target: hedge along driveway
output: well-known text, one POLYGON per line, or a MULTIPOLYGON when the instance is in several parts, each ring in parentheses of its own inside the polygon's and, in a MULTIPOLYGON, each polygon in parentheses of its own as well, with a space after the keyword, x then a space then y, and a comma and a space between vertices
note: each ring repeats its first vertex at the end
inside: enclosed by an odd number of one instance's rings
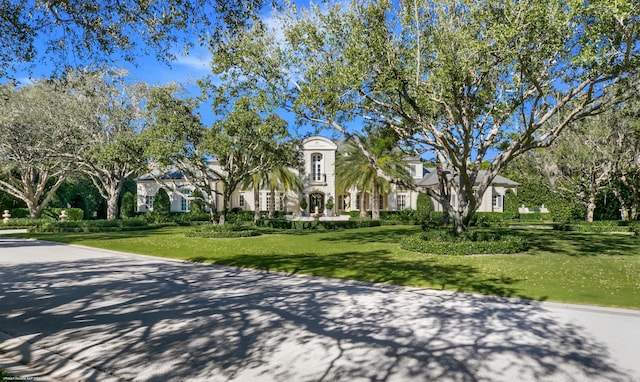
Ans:
POLYGON ((640 241, 635 236, 531 230, 511 230, 512 234, 523 236, 532 248, 523 254, 480 256, 438 256, 405 251, 400 248, 399 241, 403 236, 421 232, 417 226, 384 226, 379 227, 327 232, 298 231, 245 238, 219 239, 185 238, 185 232, 190 228, 174 227, 149 231, 77 234, 29 234, 25 236, 163 257, 285 272, 344 278, 373 282, 451 290, 543 300, 640 309, 640 241))

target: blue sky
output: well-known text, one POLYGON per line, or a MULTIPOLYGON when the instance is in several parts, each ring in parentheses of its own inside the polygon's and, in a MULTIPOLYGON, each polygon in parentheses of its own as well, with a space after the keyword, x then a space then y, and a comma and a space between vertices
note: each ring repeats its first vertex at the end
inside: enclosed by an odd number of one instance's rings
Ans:
MULTIPOLYGON (((182 54, 185 42, 178 42, 171 48, 176 60, 170 63, 159 61, 151 50, 148 55, 139 55, 134 64, 121 59, 114 58, 115 62, 108 64, 116 68, 125 68, 129 73, 128 80, 132 82, 140 81, 157 86, 172 83, 178 83, 184 86, 188 93, 195 96, 201 94, 195 81, 211 74, 210 63, 212 57, 207 48, 199 46, 196 42, 189 50, 189 55, 182 54)), ((40 54, 33 63, 23 65, 10 75, 21 84, 27 84, 33 79, 39 79, 49 77, 61 68, 55 66, 54 60, 49 60, 40 54)), ((198 111, 205 125, 210 126, 216 119, 211 112, 209 104, 202 104, 198 111)), ((65 64, 72 67, 84 67, 92 65, 92 61, 80 61, 75 59, 70 52, 65 64)), ((49 40, 48 36, 43 36, 42 40, 35 42, 39 54, 46 51, 45 41, 49 40)), ((294 117, 289 113, 282 111, 280 115, 288 121, 292 132, 294 131, 294 117)), ((274 19, 268 10, 263 16, 266 22, 271 23, 274 19)), ((121 56, 117 52, 114 57, 121 56)), ((1 83, 8 79, 0 79, 1 83)))

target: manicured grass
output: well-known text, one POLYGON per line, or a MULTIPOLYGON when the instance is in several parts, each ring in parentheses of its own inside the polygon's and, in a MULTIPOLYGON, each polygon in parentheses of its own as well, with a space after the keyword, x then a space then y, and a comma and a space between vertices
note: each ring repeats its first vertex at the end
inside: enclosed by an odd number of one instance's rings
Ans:
POLYGON ((400 285, 435 288, 513 297, 640 309, 640 238, 628 235, 561 232, 538 230, 509 230, 510 234, 521 235, 532 247, 525 254, 480 256, 441 256, 416 253, 402 250, 398 243, 402 236, 419 232, 421 228, 414 226, 384 226, 340 231, 282 233, 243 238, 225 239, 185 238, 185 232, 190 228, 172 227, 149 231, 129 232, 67 234, 28 234, 22 236, 191 261, 314 275, 400 285))

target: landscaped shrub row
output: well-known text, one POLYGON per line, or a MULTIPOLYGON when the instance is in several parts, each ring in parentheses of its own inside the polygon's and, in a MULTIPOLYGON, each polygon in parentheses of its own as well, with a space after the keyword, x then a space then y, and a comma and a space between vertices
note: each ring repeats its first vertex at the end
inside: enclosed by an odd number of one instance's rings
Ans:
MULTIPOLYGON (((66 211, 68 217, 68 221, 79 221, 83 219, 84 213, 83 209, 77 208, 45 208, 42 213, 42 218, 48 218, 54 220, 59 219, 60 214, 62 210, 66 211)), ((29 218, 29 210, 26 208, 15 208, 10 210, 11 219, 29 218)))
MULTIPOLYGON (((402 222, 408 224, 419 224, 423 219, 414 210, 408 209, 400 211, 379 211, 380 220, 402 222)), ((360 220, 360 210, 353 210, 351 211, 345 212, 342 214, 348 214, 352 220, 360 220)), ((372 215, 371 211, 367 211, 365 219, 371 219, 372 215)))
POLYGON ((19 218, 14 219, 15 218, 11 217, 8 223, 0 223, 0 229, 19 229, 32 227, 38 224, 42 224, 46 222, 51 222, 52 220, 48 218, 44 219, 19 218))
POLYGON ((266 219, 258 221, 257 226, 275 229, 298 230, 304 230, 308 229, 317 230, 334 230, 341 229, 362 228, 379 226, 383 225, 382 221, 362 220, 336 221, 300 221, 280 219, 266 219))
POLYGON ((596 221, 592 222, 582 222, 560 223, 553 224, 553 229, 560 231, 590 232, 598 233, 607 232, 633 232, 637 234, 639 225, 638 222, 619 221, 596 221))
POLYGON ((40 221, 33 226, 29 227, 28 231, 34 233, 51 233, 74 232, 105 232, 122 231, 139 230, 157 228, 164 225, 149 225, 145 220, 137 219, 131 219, 127 220, 104 220, 82 221, 59 222, 53 221, 40 221))
POLYGON ((256 229, 249 226, 238 224, 226 224, 222 225, 206 224, 185 233, 185 237, 212 238, 233 238, 244 237, 259 236, 261 233, 256 229))
POLYGON ((515 214, 514 219, 516 219, 522 222, 529 222, 546 221, 550 221, 554 218, 553 217, 550 213, 544 213, 537 212, 533 213, 527 213, 523 214, 517 213, 515 214))
POLYGON ((458 235, 450 231, 446 231, 438 230, 403 237, 400 242, 401 248, 411 251, 440 255, 462 255, 485 254, 509 254, 522 252, 527 249, 527 244, 521 237, 509 235, 502 235, 494 233, 478 232, 472 232, 458 235))

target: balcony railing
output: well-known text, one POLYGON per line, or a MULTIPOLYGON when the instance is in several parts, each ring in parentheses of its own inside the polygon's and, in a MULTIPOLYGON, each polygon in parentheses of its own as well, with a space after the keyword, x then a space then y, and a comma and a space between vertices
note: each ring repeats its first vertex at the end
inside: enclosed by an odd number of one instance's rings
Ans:
POLYGON ((308 184, 313 185, 318 185, 323 184, 323 185, 327 183, 327 178, 326 173, 315 173, 307 175, 307 178, 308 184))

